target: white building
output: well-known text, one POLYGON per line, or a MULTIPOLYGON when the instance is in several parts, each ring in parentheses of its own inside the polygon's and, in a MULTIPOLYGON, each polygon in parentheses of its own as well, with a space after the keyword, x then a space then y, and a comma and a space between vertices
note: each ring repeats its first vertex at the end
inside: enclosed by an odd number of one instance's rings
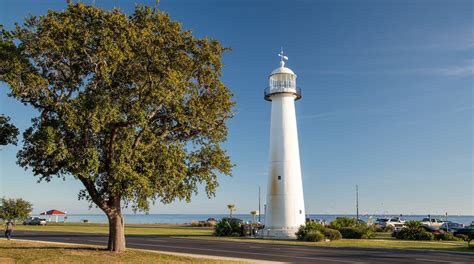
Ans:
POLYGON ((271 72, 269 79, 269 86, 264 93, 264 99, 272 102, 271 115, 270 142, 269 165, 269 172, 265 218, 265 229, 263 233, 263 237, 274 238, 296 238, 295 233, 300 225, 305 224, 305 213, 302 182, 301 174, 295 106, 295 101, 301 99, 301 91, 296 85, 296 74, 290 69, 285 67, 285 62, 288 58, 282 52, 278 55, 281 56, 280 67, 271 72))

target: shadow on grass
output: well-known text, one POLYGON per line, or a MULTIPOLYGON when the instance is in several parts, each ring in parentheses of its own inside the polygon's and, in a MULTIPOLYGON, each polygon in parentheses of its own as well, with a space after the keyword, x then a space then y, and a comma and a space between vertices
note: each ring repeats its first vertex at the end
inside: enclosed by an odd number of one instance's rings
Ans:
POLYGON ((38 250, 71 250, 76 251, 74 250, 86 251, 105 252, 110 252, 105 248, 101 248, 81 247, 66 247, 56 246, 58 247, 52 246, 9 246, 5 247, 1 246, 0 249, 10 249, 29 250, 33 249, 38 250))

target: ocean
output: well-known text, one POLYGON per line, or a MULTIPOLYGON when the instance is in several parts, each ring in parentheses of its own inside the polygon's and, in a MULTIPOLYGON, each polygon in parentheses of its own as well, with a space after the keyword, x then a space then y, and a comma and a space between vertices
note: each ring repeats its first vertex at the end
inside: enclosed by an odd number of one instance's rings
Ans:
MULTIPOLYGON (((209 218, 219 219, 230 216, 227 214, 124 214, 125 223, 132 224, 183 224, 195 221, 207 220, 209 218)), ((108 221, 105 215, 99 214, 68 214, 67 217, 66 222, 81 222, 87 219, 89 223, 107 223, 108 221)), ((446 220, 467 225, 474 221, 474 216, 448 216, 446 220)), ((337 217, 345 216, 350 217, 355 217, 355 215, 332 215, 312 214, 306 216, 315 219, 319 219, 329 222, 337 217)), ((371 217, 374 219, 386 217, 396 216, 398 215, 360 215, 360 219, 367 221, 371 217)), ((420 220, 428 216, 426 215, 403 215, 403 218, 407 220, 420 220)), ((249 214, 234 214, 233 216, 248 222, 252 221, 252 216, 249 214)), ((446 216, 441 216, 431 215, 432 218, 439 218, 445 220, 446 216)), ((264 223, 264 215, 260 215, 260 221, 264 223)), ((63 217, 59 217, 59 221, 64 221, 63 217)), ((258 221, 258 216, 256 216, 256 220, 258 221)), ((51 219, 54 220, 55 216, 51 219)))

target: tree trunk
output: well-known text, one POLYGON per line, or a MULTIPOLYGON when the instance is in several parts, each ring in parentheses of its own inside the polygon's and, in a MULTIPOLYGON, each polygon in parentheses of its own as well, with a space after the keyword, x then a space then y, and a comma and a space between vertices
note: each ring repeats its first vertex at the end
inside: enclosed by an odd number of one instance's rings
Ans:
POLYGON ((117 253, 124 252, 126 247, 125 246, 124 224, 123 217, 121 213, 122 212, 115 212, 107 214, 109 222, 109 233, 108 246, 108 250, 117 253))

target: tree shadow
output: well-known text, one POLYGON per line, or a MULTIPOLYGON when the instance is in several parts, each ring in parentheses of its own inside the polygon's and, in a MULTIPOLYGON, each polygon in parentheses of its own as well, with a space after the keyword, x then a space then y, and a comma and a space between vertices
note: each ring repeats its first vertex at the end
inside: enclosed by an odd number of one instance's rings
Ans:
POLYGON ((105 252, 109 252, 106 247, 102 248, 84 247, 79 246, 75 247, 53 246, 9 246, 3 247, 3 245, 0 249, 15 249, 24 250, 28 249, 28 250, 32 249, 41 250, 75 250, 88 251, 105 252))

